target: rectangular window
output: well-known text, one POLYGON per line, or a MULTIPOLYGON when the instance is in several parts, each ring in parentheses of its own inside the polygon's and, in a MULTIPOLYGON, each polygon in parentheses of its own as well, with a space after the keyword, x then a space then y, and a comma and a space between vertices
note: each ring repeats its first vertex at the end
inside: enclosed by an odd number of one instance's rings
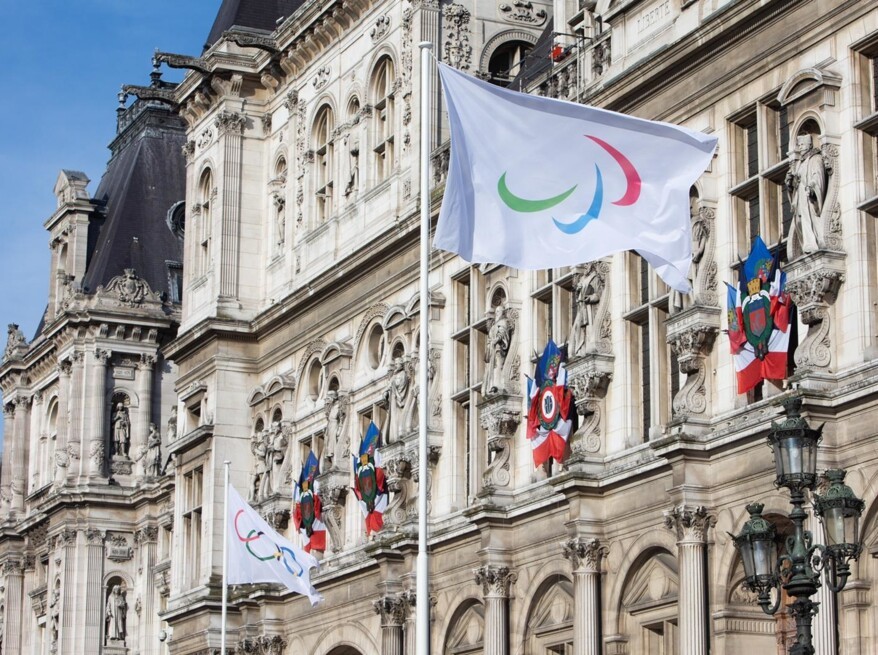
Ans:
POLYGON ((199 585, 201 570, 202 532, 203 480, 203 467, 198 467, 183 475, 183 509, 184 547, 186 558, 186 569, 188 584, 192 587, 199 585))

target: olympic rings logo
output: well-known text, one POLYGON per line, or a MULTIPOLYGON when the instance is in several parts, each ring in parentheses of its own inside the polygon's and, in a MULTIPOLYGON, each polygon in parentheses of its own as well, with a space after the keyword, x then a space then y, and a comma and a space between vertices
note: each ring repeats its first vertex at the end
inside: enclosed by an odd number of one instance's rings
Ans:
POLYGON ((304 567, 299 563, 293 550, 285 546, 281 546, 267 539, 262 539, 266 533, 252 529, 244 536, 238 526, 238 520, 244 512, 242 508, 236 514, 234 520, 234 527, 236 535, 240 542, 244 543, 249 554, 259 561, 274 561, 282 562, 287 571, 292 575, 299 577, 304 573, 304 567), (260 553, 260 544, 268 544, 269 548, 260 553), (298 570, 294 570, 294 565, 298 570))

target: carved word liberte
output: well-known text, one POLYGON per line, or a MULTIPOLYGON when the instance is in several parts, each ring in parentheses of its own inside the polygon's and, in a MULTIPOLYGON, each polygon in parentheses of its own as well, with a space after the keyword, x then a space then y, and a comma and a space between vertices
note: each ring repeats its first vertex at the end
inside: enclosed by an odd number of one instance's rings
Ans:
POLYGON ((671 0, 666 0, 653 8, 643 13, 636 21, 637 28, 637 32, 641 33, 652 27, 662 19, 671 15, 671 0))

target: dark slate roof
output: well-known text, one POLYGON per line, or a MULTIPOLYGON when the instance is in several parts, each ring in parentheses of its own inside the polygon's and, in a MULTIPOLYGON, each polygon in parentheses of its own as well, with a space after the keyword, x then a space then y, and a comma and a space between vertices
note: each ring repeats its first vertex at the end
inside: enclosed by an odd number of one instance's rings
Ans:
POLYGON ((278 19, 289 17, 303 4, 304 0, 223 0, 207 39, 206 48, 217 42, 223 33, 234 26, 268 31, 272 32, 276 27, 278 19))
POLYGON ((136 113, 120 132, 110 147, 113 154, 95 194, 94 201, 103 207, 104 219, 93 221, 94 233, 89 235, 89 260, 83 282, 83 291, 91 293, 131 267, 156 291, 170 293, 167 261, 182 262, 182 240, 171 229, 168 219, 169 211, 185 197, 185 164, 181 149, 186 140, 182 119, 166 108, 138 101, 126 111, 136 113))

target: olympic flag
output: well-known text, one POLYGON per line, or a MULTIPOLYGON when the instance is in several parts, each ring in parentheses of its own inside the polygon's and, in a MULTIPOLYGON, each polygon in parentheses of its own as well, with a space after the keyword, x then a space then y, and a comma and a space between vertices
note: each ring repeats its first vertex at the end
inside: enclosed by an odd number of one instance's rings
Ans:
POLYGON ((281 584, 291 591, 307 596, 314 607, 322 598, 310 581, 311 568, 319 569, 319 563, 316 558, 280 535, 267 524, 252 507, 247 504, 230 484, 228 490, 227 517, 229 527, 227 539, 227 556, 231 565, 228 572, 227 584, 249 584, 265 582, 281 584))
POLYGON ((449 170, 434 243, 435 247, 454 252, 469 262, 504 264, 523 269, 545 269, 582 263, 625 250, 637 250, 670 286, 683 292, 689 291, 688 272, 692 258, 689 189, 709 164, 718 138, 670 124, 650 121, 578 104, 515 92, 473 78, 439 63, 451 130, 451 153, 449 170))

